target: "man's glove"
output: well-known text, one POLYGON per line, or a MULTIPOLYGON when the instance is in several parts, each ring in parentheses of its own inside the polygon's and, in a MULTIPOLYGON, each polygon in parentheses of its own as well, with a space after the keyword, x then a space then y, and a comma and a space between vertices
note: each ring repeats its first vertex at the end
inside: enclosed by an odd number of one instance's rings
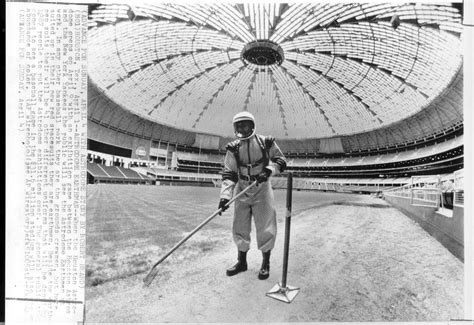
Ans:
POLYGON ((260 183, 266 182, 271 175, 272 173, 272 171, 266 168, 264 168, 260 174, 256 177, 257 183, 257 185, 262 184, 260 183))
POLYGON ((229 206, 226 206, 229 201, 228 199, 220 199, 218 207, 218 209, 222 209, 223 210, 218 214, 221 215, 222 215, 222 211, 223 213, 228 207, 229 206))

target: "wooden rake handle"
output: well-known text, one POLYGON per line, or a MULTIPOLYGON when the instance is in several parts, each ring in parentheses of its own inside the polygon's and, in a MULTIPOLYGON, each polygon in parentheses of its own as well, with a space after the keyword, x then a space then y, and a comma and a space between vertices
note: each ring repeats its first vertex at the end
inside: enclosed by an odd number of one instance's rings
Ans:
MULTIPOLYGON (((198 231, 203 227, 217 215, 222 212, 222 208, 220 208, 216 211, 194 229, 185 237, 181 240, 162 257, 153 265, 151 269, 147 275, 143 280, 144 284, 149 287, 156 275, 158 271, 157 266, 161 263, 168 257, 177 249, 198 231)), ((244 194, 250 189, 258 183, 255 181, 247 187, 231 199, 225 206, 227 207, 244 194)))

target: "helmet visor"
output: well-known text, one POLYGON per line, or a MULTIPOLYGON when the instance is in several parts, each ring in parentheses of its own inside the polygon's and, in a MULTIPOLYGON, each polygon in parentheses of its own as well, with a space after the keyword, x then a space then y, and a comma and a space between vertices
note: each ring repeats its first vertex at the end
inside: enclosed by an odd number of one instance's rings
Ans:
POLYGON ((234 124, 234 128, 235 134, 237 137, 242 139, 247 138, 251 136, 254 130, 255 126, 253 121, 249 120, 242 120, 244 121, 239 121, 234 124))

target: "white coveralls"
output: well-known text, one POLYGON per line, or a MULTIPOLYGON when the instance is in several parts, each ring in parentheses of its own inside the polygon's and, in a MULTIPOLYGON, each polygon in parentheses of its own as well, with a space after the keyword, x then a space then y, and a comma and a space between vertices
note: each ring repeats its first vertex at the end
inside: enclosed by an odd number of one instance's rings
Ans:
MULTIPOLYGON (((255 135, 246 140, 237 140, 228 144, 225 160, 220 198, 231 200, 235 191, 236 195, 252 183, 265 167, 272 171, 272 175, 282 172, 286 165, 285 157, 272 137, 266 137, 259 135, 255 135)), ((277 233, 276 212, 274 205, 274 197, 270 179, 267 181, 255 186, 235 201, 233 225, 233 238, 239 251, 247 252, 250 246, 251 218, 253 214, 256 229, 257 245, 259 250, 266 252, 273 249, 277 233)))

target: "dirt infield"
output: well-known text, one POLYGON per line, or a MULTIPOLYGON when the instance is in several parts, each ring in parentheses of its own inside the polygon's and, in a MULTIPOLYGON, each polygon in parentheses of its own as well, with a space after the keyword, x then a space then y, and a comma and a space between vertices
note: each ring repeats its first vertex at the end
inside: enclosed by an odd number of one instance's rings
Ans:
MULTIPOLYGON (((249 270, 234 277, 226 277, 224 269, 235 262, 236 250, 230 238, 230 216, 224 216, 212 227, 206 228, 197 234, 178 252, 163 263, 155 280, 150 287, 142 288, 144 273, 132 274, 94 285, 90 283, 86 290, 86 322, 250 322, 399 321, 446 321, 463 317, 463 264, 414 222, 381 200, 365 196, 336 196, 317 201, 318 195, 313 193, 315 200, 294 209, 289 261, 288 284, 301 287, 301 291, 290 305, 264 296, 281 278, 284 225, 281 212, 279 220, 279 236, 271 260, 271 274, 269 280, 261 281, 256 278, 261 258, 254 241, 248 256, 249 270)), ((214 205, 214 196, 205 205, 214 205)), ((98 249, 98 236, 92 246, 98 249)), ((94 188, 98 197, 103 190, 94 188)), ((88 216, 93 214, 95 208, 91 206, 88 216)), ((96 261, 88 252, 89 262, 96 261)))

